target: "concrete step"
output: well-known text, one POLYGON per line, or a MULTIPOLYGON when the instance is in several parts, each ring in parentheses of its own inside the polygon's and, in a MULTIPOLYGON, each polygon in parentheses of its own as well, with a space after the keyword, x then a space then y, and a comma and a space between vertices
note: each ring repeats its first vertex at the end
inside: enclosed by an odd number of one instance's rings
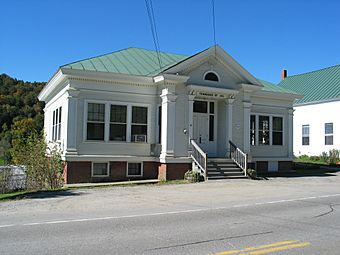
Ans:
POLYGON ((208 162, 206 163, 215 162, 225 162, 234 163, 234 161, 232 159, 228 158, 208 158, 208 162))
POLYGON ((242 171, 238 168, 235 168, 226 170, 216 169, 208 169, 207 171, 208 175, 210 173, 218 173, 222 174, 235 173, 243 173, 243 171, 242 171))
POLYGON ((241 176, 208 176, 208 180, 216 180, 231 179, 247 179, 247 177, 243 175, 241 176))
POLYGON ((239 167, 235 164, 226 165, 222 165, 218 164, 220 165, 207 165, 207 169, 232 169, 237 168, 239 167))
POLYGON ((242 179, 246 178, 243 173, 241 169, 236 165, 232 159, 224 158, 208 158, 207 167, 207 173, 208 179, 212 179, 216 180, 221 179, 242 179))

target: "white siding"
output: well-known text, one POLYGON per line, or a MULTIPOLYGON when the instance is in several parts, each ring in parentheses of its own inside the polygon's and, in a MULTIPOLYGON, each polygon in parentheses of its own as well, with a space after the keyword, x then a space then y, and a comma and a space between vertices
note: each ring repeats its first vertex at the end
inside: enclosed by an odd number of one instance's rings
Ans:
POLYGON ((331 148, 340 149, 340 119, 339 117, 340 101, 331 102, 323 103, 301 106, 294 107, 294 155, 297 156, 305 154, 308 155, 319 155, 323 152, 328 152, 331 148), (325 123, 333 123, 333 145, 325 145, 325 123), (310 145, 302 145, 302 125, 308 125, 309 123, 310 129, 310 145))

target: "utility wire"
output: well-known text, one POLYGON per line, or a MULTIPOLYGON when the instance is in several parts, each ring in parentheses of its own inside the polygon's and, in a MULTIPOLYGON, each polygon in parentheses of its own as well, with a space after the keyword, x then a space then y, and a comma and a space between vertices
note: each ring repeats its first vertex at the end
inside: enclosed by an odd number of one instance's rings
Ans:
POLYGON ((216 33, 215 18, 215 0, 212 0, 212 11, 213 27, 213 39, 215 51, 215 59, 216 57, 216 33))
POLYGON ((158 62, 161 71, 162 67, 162 63, 161 59, 159 42, 158 37, 155 19, 152 2, 152 0, 145 0, 146 7, 149 20, 150 24, 151 31, 155 48, 157 56, 158 62))

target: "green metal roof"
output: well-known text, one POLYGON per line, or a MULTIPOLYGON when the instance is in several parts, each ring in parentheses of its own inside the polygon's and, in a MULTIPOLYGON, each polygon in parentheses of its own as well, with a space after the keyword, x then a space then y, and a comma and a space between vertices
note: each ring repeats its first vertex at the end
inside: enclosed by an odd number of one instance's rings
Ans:
POLYGON ((270 82, 264 80, 258 79, 264 87, 261 89, 264 91, 273 92, 286 93, 295 94, 297 93, 293 91, 285 88, 283 88, 270 82))
POLYGON ((292 90, 300 94, 304 95, 304 97, 296 102, 296 104, 299 104, 320 101, 329 100, 331 99, 340 98, 340 65, 338 65, 302 74, 297 75, 289 76, 283 80, 278 84, 280 87, 292 90))
MULTIPOLYGON (((118 73, 123 74, 147 76, 154 76, 165 70, 186 60, 202 52, 200 52, 192 56, 187 56, 179 54, 173 54, 164 52, 160 52, 160 57, 162 66, 161 70, 160 68, 156 51, 139 48, 129 48, 102 55, 82 60, 61 66, 61 68, 68 68, 72 69, 96 71, 118 73)), ((294 93, 294 92, 278 86, 272 83, 263 80, 259 80, 263 86, 262 90, 271 92, 294 93)))
POLYGON ((188 58, 187 56, 178 54, 173 54, 162 52, 160 52, 160 57, 162 66, 161 70, 159 63, 156 51, 143 49, 139 48, 128 48, 122 50, 99 56, 82 60, 61 66, 61 68, 68 68, 72 69, 96 71, 118 73, 123 74, 147 76, 151 76, 155 75, 168 68, 188 58))

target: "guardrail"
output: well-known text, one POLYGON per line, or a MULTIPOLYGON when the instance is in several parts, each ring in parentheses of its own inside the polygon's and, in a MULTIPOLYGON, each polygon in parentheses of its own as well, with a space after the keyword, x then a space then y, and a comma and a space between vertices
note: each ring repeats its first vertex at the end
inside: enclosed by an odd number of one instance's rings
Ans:
POLYGON ((194 140, 191 140, 192 150, 191 157, 196 164, 200 169, 202 174, 203 174, 205 180, 207 180, 207 153, 204 152, 194 140))
POLYGON ((230 157, 243 171, 245 176, 247 176, 247 154, 244 152, 233 143, 234 142, 229 141, 230 149, 230 157))

